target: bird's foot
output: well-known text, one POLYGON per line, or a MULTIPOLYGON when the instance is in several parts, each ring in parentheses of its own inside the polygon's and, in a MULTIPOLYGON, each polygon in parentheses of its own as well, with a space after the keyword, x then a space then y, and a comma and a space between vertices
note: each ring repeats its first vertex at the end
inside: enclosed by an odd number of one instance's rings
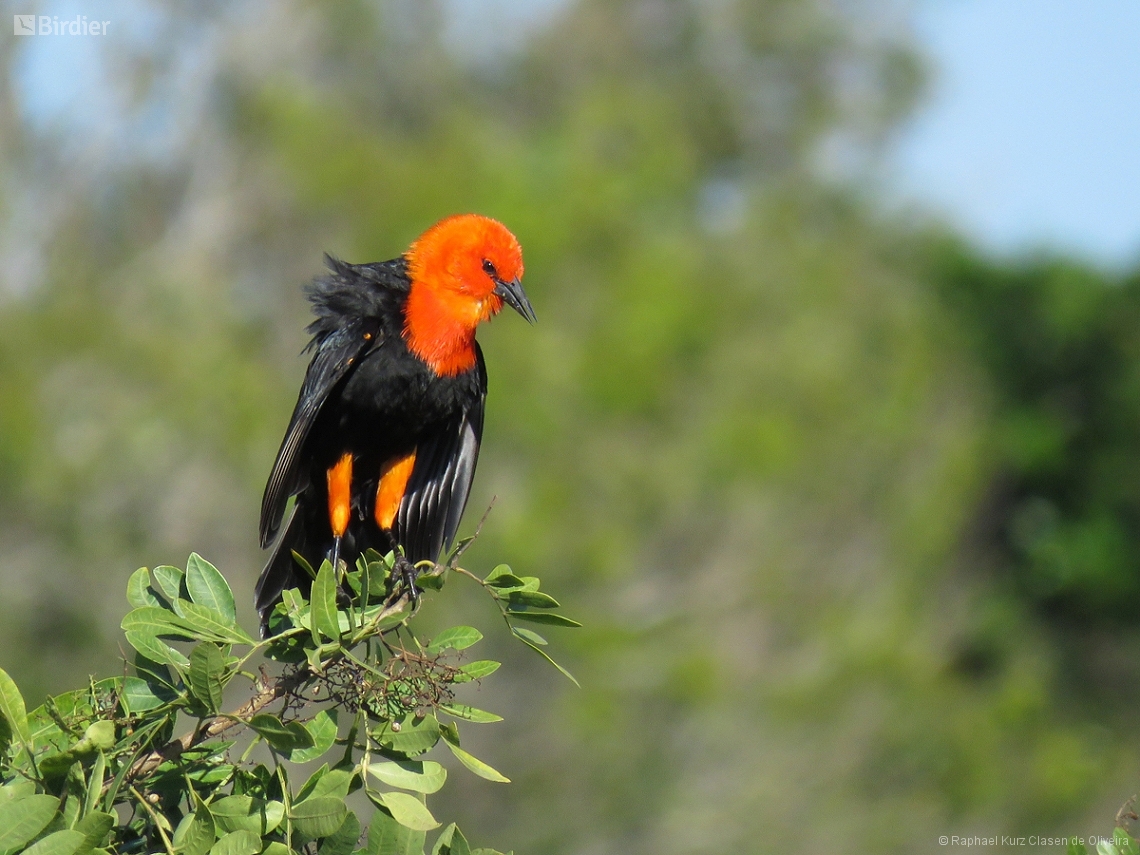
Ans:
POLYGON ((415 565, 397 549, 395 553, 395 562, 391 573, 392 583, 392 598, 397 599, 405 593, 409 596, 413 604, 417 602, 421 592, 416 583, 418 571, 415 565))

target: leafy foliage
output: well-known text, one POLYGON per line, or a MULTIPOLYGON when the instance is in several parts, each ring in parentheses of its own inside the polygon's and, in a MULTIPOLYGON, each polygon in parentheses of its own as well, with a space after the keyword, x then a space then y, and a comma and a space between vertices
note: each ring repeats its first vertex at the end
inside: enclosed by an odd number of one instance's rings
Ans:
MULTIPOLYGON (((129 675, 92 682, 85 688, 54 697, 28 714, 17 685, 0 669, 0 854, 56 855, 144 851, 183 855, 288 855, 291 851, 333 855, 411 855, 424 852, 427 834, 441 827, 425 800, 445 785, 448 769, 425 755, 441 743, 468 770, 489 781, 508 782, 508 778, 461 747, 459 724, 502 721, 500 716, 456 701, 456 686, 491 675, 500 665, 492 660, 463 661, 463 652, 483 639, 473 627, 454 626, 422 644, 410 626, 424 600, 395 581, 394 556, 369 552, 350 570, 322 564, 308 598, 292 588, 271 616, 269 637, 256 641, 237 624, 232 590, 217 568, 193 553, 185 570, 167 566, 135 571, 126 592, 132 608, 121 624, 135 655, 129 675), (222 712, 228 688, 245 680, 253 695, 233 712, 222 712), (359 792, 373 806, 367 826, 347 800, 359 792), (296 764, 329 758, 306 778, 297 777, 296 764), (175 729, 188 718, 193 727, 175 739, 175 729), (266 660, 255 673, 248 670, 255 656, 266 660)), ((549 611, 558 602, 539 591, 539 579, 517 577, 503 564, 483 579, 457 565, 463 542, 446 565, 424 564, 423 587, 439 590, 453 573, 471 578, 491 593, 513 635, 574 679, 537 646, 546 640, 520 631, 514 622, 544 615, 563 627, 579 624, 549 611)), ((438 834, 431 855, 494 855, 494 849, 473 849, 453 823, 438 834)))

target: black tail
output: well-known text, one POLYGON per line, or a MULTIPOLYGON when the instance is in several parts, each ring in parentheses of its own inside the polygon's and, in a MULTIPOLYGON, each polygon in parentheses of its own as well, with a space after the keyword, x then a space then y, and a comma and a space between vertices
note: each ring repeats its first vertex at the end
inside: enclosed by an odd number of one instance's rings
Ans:
POLYGON ((290 514, 277 539, 270 557, 263 570, 255 588, 255 604, 260 616, 261 637, 267 637, 269 618, 275 605, 281 600, 283 591, 292 588, 300 588, 304 593, 310 589, 312 580, 292 556, 294 551, 307 558, 306 527, 303 522, 303 510, 299 501, 290 514))

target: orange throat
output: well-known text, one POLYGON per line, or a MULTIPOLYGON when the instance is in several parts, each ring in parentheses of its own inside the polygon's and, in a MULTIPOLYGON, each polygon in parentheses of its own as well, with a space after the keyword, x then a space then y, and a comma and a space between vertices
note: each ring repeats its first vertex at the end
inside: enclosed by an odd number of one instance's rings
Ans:
POLYGON ((411 352, 428 364, 437 375, 454 376, 471 369, 476 364, 475 331, 478 323, 487 319, 500 307, 495 297, 481 299, 447 290, 436 288, 419 281, 413 281, 405 307, 404 338, 411 352))

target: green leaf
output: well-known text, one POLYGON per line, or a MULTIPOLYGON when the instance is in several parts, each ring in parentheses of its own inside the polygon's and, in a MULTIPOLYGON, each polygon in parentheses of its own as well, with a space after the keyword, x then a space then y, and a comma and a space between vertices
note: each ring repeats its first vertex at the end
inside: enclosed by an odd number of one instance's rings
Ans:
POLYGON ((209 855, 255 855, 262 850, 262 836, 249 830, 237 830, 226 834, 219 838, 209 851, 209 855))
POLYGON ((84 842, 81 848, 85 849, 101 846, 107 835, 115 825, 117 817, 109 813, 94 811, 89 811, 74 825, 74 830, 80 832, 84 837, 84 842))
POLYGON ((450 648, 457 650, 463 650, 473 645, 483 638, 483 634, 473 627, 465 626, 458 626, 445 630, 437 635, 426 648, 428 652, 435 653, 450 648))
POLYGON ((192 694, 212 713, 217 713, 222 705, 225 671, 224 659, 220 647, 210 642, 201 642, 191 651, 188 681, 192 694))
POLYGON ((86 838, 81 832, 69 829, 64 829, 48 835, 38 841, 32 846, 23 851, 22 855, 74 855, 84 844, 86 838))
POLYGON ((553 625, 572 628, 578 628, 582 626, 581 623, 558 614, 535 612, 528 612, 512 610, 508 610, 508 616, 512 618, 542 624, 553 625))
POLYGON ((320 855, 351 855, 361 835, 361 828, 359 820, 353 812, 349 811, 338 829, 322 841, 319 851, 320 855))
POLYGON ((501 564, 493 568, 491 572, 485 577, 484 581, 490 583, 505 575, 512 575, 512 571, 509 565, 505 564, 501 564))
POLYGON ((174 833, 172 840, 173 845, 180 855, 206 855, 215 841, 216 832, 215 825, 211 812, 206 805, 199 803, 197 809, 183 818, 174 833))
POLYGON ((162 607, 163 603, 151 587, 151 581, 148 569, 144 567, 135 571, 128 580, 126 596, 128 601, 132 607, 137 608, 152 606, 153 607, 162 607))
POLYGON ((247 831, 261 836, 272 830, 268 820, 265 801, 246 795, 230 795, 211 803, 211 811, 217 827, 221 832, 230 833, 237 831, 247 831))
POLYGON ((1106 840, 1102 840, 1097 843, 1097 851, 1098 855, 1120 855, 1120 852, 1114 844, 1106 840))
MULTIPOLYGON (((106 772, 106 761, 104 753, 101 751, 96 754, 87 783, 87 788, 83 808, 83 814, 94 815, 97 810, 106 772)), ((91 846, 98 845, 98 841, 94 841, 91 846)))
POLYGON ((331 835, 339 829, 349 811, 343 800, 335 797, 319 797, 308 799, 298 804, 293 805, 289 815, 295 831, 306 838, 315 839, 331 835))
POLYGON ((170 665, 183 669, 189 666, 189 660, 184 654, 161 641, 152 634, 134 630, 126 630, 125 637, 128 642, 136 651, 149 659, 162 664, 170 665))
MULTIPOLYGON (((336 573, 329 562, 325 561, 319 570, 311 592, 311 612, 314 630, 334 641, 340 641, 341 631, 337 614, 336 601, 337 588, 336 573)), ((319 643, 320 639, 314 634, 314 640, 319 643)))
POLYGON ((528 629, 519 627, 512 625, 511 628, 512 633, 518 638, 531 646, 538 645, 544 646, 548 645, 548 641, 542 636, 528 629))
POLYGON ((30 748, 32 741, 28 720, 25 703, 18 688, 7 672, 0 668, 0 711, 11 730, 24 745, 30 748))
POLYGON ((445 583, 445 577, 444 573, 436 573, 425 573, 418 576, 416 582, 421 589, 442 590, 445 583))
POLYGON ((433 816, 423 802, 408 793, 397 792, 378 793, 374 798, 385 806, 396 821, 402 825, 415 831, 426 831, 439 827, 440 823, 433 816))
MULTIPOLYGON (((124 679, 120 700, 128 714, 136 714, 154 709, 172 702, 178 698, 178 694, 168 687, 157 681, 150 681, 137 677, 129 676, 124 679)), ((160 644, 156 638, 155 643, 160 644)))
POLYGON ((1088 855, 1087 850, 1083 843, 1077 842, 1077 840, 1073 838, 1068 845, 1067 850, 1067 855, 1088 855))
POLYGON ((458 728, 455 722, 440 723, 440 731, 442 738, 454 745, 461 746, 461 740, 458 728))
POLYGON ((1137 843, 1123 828, 1117 827, 1113 833, 1113 842, 1120 851, 1122 855, 1140 855, 1140 848, 1138 848, 1137 843))
POLYGON ((391 762, 373 763, 368 768, 369 773, 387 785, 426 794, 435 793, 442 787, 446 779, 446 770, 438 763, 431 761, 400 760, 391 762))
POLYGON ((467 682, 484 678, 498 670, 501 665, 500 662, 492 660, 478 660, 461 667, 458 672, 454 680, 455 683, 467 682))
POLYGON ((196 553, 191 553, 187 565, 185 584, 190 599, 197 604, 217 612, 232 624, 236 623, 236 612, 233 594, 226 580, 215 567, 196 553))
POLYGON ((296 855, 295 852, 283 843, 276 841, 267 844, 262 851, 262 855, 296 855))
POLYGON ((167 565, 163 565, 152 569, 151 574, 161 591, 171 602, 182 595, 184 574, 182 569, 167 565))
POLYGON ((440 726, 436 716, 429 714, 421 719, 408 715, 401 719, 386 723, 373 730, 372 735, 383 747, 408 757, 414 757, 431 749, 440 739, 440 726))
POLYGON ((476 723, 492 723, 504 720, 501 716, 466 705, 462 704, 441 704, 439 708, 448 714, 458 718, 476 723))
POLYGON ((253 716, 246 723, 268 742, 275 749, 284 753, 298 749, 313 747, 313 738, 300 722, 294 721, 284 724, 274 715, 262 713, 253 716))
POLYGON ((556 608, 560 605, 557 600, 545 593, 534 591, 519 590, 509 592, 507 596, 511 606, 524 606, 547 609, 552 608, 556 608))
POLYGON ((370 824, 365 852, 369 855, 422 855, 425 841, 425 832, 411 829, 397 822, 386 809, 381 808, 376 811, 370 824))
POLYGON ((86 729, 83 738, 77 747, 83 752, 92 752, 98 750, 108 751, 115 746, 115 723, 110 720, 99 720, 89 725, 86 729))
POLYGON ((302 798, 298 798, 298 802, 311 798, 318 798, 331 797, 343 800, 347 797, 355 772, 344 769, 333 769, 323 773, 313 782, 311 787, 307 784, 308 793, 302 798))
MULTIPOLYGON (((489 585, 501 589, 507 589, 521 587, 525 584, 522 579, 512 574, 508 568, 502 572, 497 572, 500 568, 496 568, 484 581, 489 585)), ((507 565, 500 565, 500 567, 504 567, 507 565)))
POLYGON ((487 780, 494 782, 509 783, 509 779, 495 769, 449 741, 444 741, 448 748, 464 766, 477 775, 487 780))
POLYGON ((172 612, 159 607, 145 606, 129 611, 121 621, 121 628, 127 632, 136 632, 154 636, 168 636, 190 640, 195 637, 195 629, 191 624, 172 612))
POLYGON ((306 763, 318 758, 334 746, 337 733, 337 711, 325 709, 318 712, 311 720, 304 722, 303 726, 310 734, 313 740, 313 746, 306 748, 296 749, 290 752, 289 760, 294 763, 306 763))
POLYGON ((471 855, 470 847, 465 837, 455 824, 451 823, 441 834, 432 850, 432 855, 471 855))
POLYGON ((252 646, 255 642, 247 633, 218 611, 199 605, 188 600, 179 599, 174 601, 174 606, 186 624, 193 628, 199 636, 225 643, 234 643, 252 646))
MULTIPOLYGON (((516 627, 512 627, 512 630, 525 644, 536 652, 572 682, 580 688, 580 685, 574 676, 566 669, 554 660, 544 651, 539 647, 527 640, 521 633, 528 632, 516 627)), ((526 634, 533 635, 537 635, 529 632, 526 634)))
POLYGON ((60 804, 59 799, 48 795, 32 795, 24 798, 13 799, 0 804, 0 851, 8 851, 24 845, 42 832, 56 814, 60 804))

